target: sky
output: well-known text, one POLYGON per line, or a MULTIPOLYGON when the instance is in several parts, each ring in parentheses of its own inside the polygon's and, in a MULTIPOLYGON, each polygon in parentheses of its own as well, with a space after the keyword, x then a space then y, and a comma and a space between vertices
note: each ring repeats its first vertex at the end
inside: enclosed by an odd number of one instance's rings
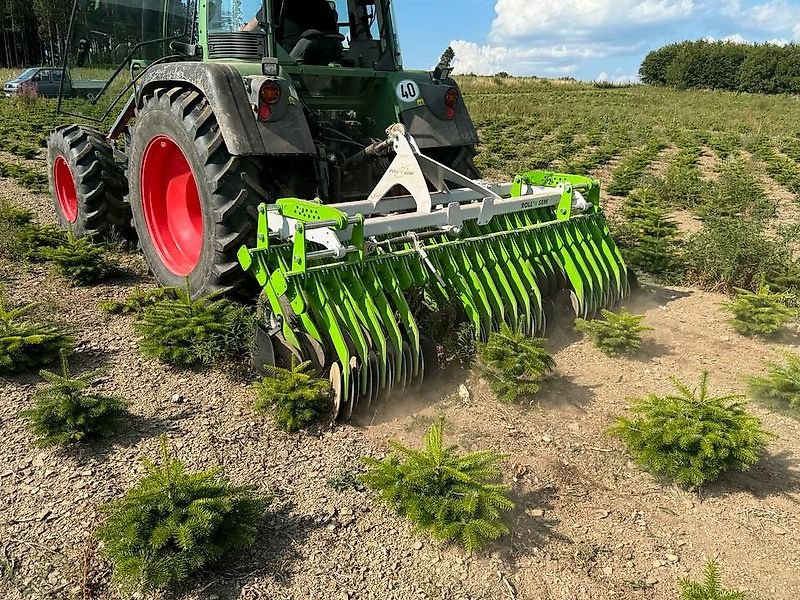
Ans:
POLYGON ((674 41, 705 38, 738 41, 787 43, 800 40, 800 0, 415 0, 396 0, 396 10, 405 68, 431 69, 447 46, 451 44, 456 54, 455 67, 457 73, 494 74, 503 70, 513 75, 535 75, 545 77, 571 76, 583 80, 631 81, 636 79, 639 65, 648 51, 674 41))

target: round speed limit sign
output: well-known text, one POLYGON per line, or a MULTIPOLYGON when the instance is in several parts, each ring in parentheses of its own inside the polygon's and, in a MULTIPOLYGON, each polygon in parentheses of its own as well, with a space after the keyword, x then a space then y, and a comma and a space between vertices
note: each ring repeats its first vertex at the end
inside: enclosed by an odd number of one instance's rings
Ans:
POLYGON ((420 96, 420 91, 416 82, 409 80, 404 80, 398 84, 396 90, 397 96, 401 101, 408 102, 415 102, 420 96))

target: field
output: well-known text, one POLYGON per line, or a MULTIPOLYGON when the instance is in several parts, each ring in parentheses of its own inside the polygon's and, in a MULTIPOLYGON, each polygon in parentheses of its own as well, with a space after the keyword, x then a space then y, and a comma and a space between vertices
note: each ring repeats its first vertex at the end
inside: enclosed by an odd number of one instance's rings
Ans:
MULTIPOLYGON (((680 92, 642 87, 602 88, 584 84, 496 78, 464 78, 460 82, 483 143, 476 161, 488 179, 505 179, 520 171, 542 168, 593 175, 604 183, 603 199, 613 228, 628 252, 642 249, 627 225, 645 195, 675 226, 670 266, 653 275, 653 257, 638 259, 642 288, 626 305, 654 329, 633 358, 608 358, 575 332, 566 317, 547 334, 558 369, 530 407, 498 403, 476 373, 454 371, 416 397, 383 405, 356 423, 322 427, 290 436, 251 410, 253 394, 239 374, 220 369, 203 372, 174 370, 139 355, 130 316, 109 316, 96 306, 100 299, 123 299, 135 286, 152 287, 143 259, 135 253, 119 252, 127 277, 91 287, 70 287, 44 265, 0 259, 0 279, 12 304, 39 301, 40 311, 70 325, 79 337, 75 368, 109 366, 102 390, 130 398, 135 421, 122 435, 108 442, 71 451, 36 450, 18 411, 26 407, 39 379, 31 375, 0 381, 0 432, 5 463, 0 467, 0 598, 120 598, 110 583, 110 565, 98 557, 92 534, 103 518, 97 506, 122 494, 144 473, 138 457, 157 455, 160 435, 166 432, 177 455, 193 469, 221 465, 231 481, 254 484, 275 496, 254 546, 170 596, 189 600, 239 598, 365 600, 392 599, 515 600, 676 599, 679 577, 699 577, 707 558, 718 557, 726 584, 762 600, 795 600, 800 594, 797 540, 800 533, 800 420, 749 400, 748 407, 774 435, 761 462, 749 472, 729 476, 691 493, 638 470, 620 443, 605 433, 634 396, 668 392, 672 374, 692 383, 707 369, 715 393, 745 392, 742 376, 759 372, 763 361, 798 346, 797 327, 770 341, 740 337, 727 322, 722 306, 734 286, 746 287, 774 277, 797 303, 800 235, 800 99, 784 96, 766 97, 702 91, 680 92), (467 449, 492 449, 509 455, 504 468, 516 506, 508 520, 512 534, 475 555, 421 538, 359 486, 340 485, 362 469, 361 456, 382 456, 389 438, 418 446, 428 424, 446 414, 450 439, 467 449), (726 234, 734 248, 758 248, 758 256, 732 254, 696 240, 715 229, 715 214, 741 214, 742 227, 726 234)), ((0 198, 31 209, 43 223, 54 223, 41 147, 56 119, 47 100, 25 105, 0 98, 0 198)))

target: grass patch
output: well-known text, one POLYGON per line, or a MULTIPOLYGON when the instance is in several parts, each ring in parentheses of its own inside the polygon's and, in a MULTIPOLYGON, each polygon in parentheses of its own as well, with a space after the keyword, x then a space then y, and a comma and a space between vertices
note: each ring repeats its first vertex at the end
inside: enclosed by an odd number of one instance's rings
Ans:
POLYGON ((690 237, 687 242, 684 260, 686 265, 685 278, 688 284, 712 290, 731 291, 736 288, 757 290, 763 281, 781 291, 789 291, 800 289, 800 273, 785 242, 767 237, 759 223, 735 218, 707 221, 702 231, 690 237))

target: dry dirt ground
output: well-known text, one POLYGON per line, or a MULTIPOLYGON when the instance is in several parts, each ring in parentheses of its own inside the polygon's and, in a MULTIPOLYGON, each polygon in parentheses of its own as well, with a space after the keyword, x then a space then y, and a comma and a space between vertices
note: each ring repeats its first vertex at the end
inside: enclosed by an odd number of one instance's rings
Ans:
MULTIPOLYGON (((41 267, 0 264, 0 277, 14 302, 41 301, 41 310, 74 328, 80 341, 74 367, 110 366, 101 388, 128 398, 135 418, 124 435, 100 446, 38 451, 19 416, 39 380, 33 376, 0 381, 0 558, 3 562, 0 598, 118 598, 109 584, 110 566, 97 557, 91 535, 103 516, 97 507, 127 490, 144 473, 138 457, 157 454, 160 434, 167 434, 175 453, 193 469, 222 465, 226 476, 236 483, 251 483, 274 497, 255 546, 170 596, 184 599, 409 600, 413 599, 492 600, 675 599, 677 578, 688 574, 697 577, 708 557, 720 558, 726 582, 764 600, 794 600, 800 596, 800 469, 800 422, 755 404, 750 407, 775 435, 761 463, 749 473, 732 475, 698 493, 684 492, 639 471, 605 431, 626 408, 626 397, 669 390, 671 374, 696 382, 703 369, 711 372, 714 392, 742 391, 741 375, 759 371, 762 360, 797 343, 793 336, 771 344, 741 338, 725 324, 721 296, 692 290, 647 286, 627 304, 654 328, 639 354, 629 359, 606 358, 564 324, 552 332, 548 344, 558 363, 557 373, 531 408, 498 404, 475 376, 456 374, 428 386, 420 397, 393 400, 357 424, 341 424, 295 435, 283 434, 251 410, 252 394, 235 373, 178 371, 138 356, 130 318, 105 316, 96 306, 101 298, 123 298, 133 285, 151 285, 140 257, 126 256, 129 278, 97 287, 71 288, 41 267), (507 479, 517 506, 509 518, 512 534, 476 557, 414 536, 408 525, 375 503, 368 491, 351 488, 338 493, 328 480, 360 469, 361 455, 381 456, 390 438, 418 445, 426 426, 440 414, 447 415, 449 439, 468 449, 494 449, 508 454, 507 479), (470 397, 457 391, 465 383, 470 397)), ((46 220, 49 200, 0 179, 0 193, 35 210, 46 220)))

